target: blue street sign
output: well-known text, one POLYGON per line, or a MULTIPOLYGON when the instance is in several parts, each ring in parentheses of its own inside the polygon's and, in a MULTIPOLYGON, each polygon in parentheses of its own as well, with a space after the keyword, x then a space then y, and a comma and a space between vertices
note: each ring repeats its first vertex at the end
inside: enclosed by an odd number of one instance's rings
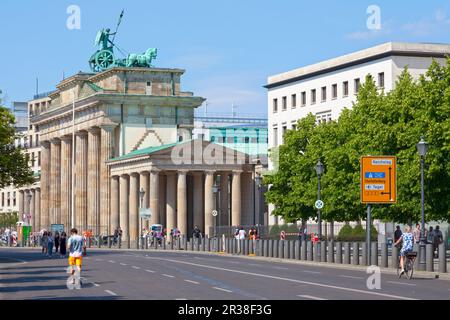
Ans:
POLYGON ((385 172, 365 172, 365 178, 368 179, 384 179, 386 175, 385 176, 385 172))

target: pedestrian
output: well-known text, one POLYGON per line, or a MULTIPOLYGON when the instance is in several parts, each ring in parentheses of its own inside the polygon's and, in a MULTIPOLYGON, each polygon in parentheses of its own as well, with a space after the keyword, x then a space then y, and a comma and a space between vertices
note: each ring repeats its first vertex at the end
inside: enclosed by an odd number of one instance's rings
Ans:
POLYGON ((43 255, 47 255, 48 251, 48 232, 46 231, 44 231, 43 234, 41 241, 42 249, 42 253, 43 255))
POLYGON ((255 240, 255 232, 254 227, 251 227, 249 231, 249 240, 255 240))
POLYGON ((414 239, 414 243, 419 243, 420 241, 421 231, 421 227, 419 223, 416 223, 416 227, 413 232, 414 239))
POLYGON ((433 243, 433 254, 436 256, 434 257, 439 258, 439 246, 443 241, 443 235, 441 231, 439 226, 436 226, 435 231, 434 229, 433 243), (436 254, 434 254, 435 253, 436 251, 436 254))
POLYGON ((71 236, 68 241, 69 251, 69 265, 71 269, 72 280, 72 284, 76 284, 75 273, 75 265, 78 272, 78 278, 81 286, 81 281, 79 280, 81 277, 82 260, 83 252, 83 237, 78 235, 78 230, 74 228, 71 231, 71 236))
POLYGON ((48 249, 47 253, 48 252, 47 256, 52 257, 53 252, 54 240, 54 239, 51 232, 48 233, 47 241, 48 245, 48 249))
MULTIPOLYGON (((402 235, 402 232, 399 225, 398 226, 397 224, 396 229, 394 233, 394 244, 395 246, 395 242, 396 244, 399 238, 400 239, 402 235)), ((398 245, 397 247, 399 247, 398 245)))
POLYGON ((201 235, 201 231, 199 227, 197 226, 199 225, 195 225, 193 232, 194 243, 196 244, 200 241, 201 235))
POLYGON ((59 231, 58 233, 56 230, 54 240, 55 249, 55 253, 59 253, 60 239, 59 231))
POLYGON ((430 226, 428 231, 427 234, 427 239, 426 239, 428 244, 433 244, 434 240, 433 242, 434 235, 434 231, 432 226, 430 226))
POLYGON ((60 253, 63 258, 67 257, 66 256, 67 237, 67 236, 65 232, 62 232, 60 238, 60 253))

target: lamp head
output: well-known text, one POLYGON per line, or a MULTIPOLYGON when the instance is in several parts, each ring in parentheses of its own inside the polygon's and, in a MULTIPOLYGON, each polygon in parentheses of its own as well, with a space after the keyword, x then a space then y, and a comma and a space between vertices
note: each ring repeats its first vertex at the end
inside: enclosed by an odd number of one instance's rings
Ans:
POLYGON ((422 135, 420 142, 416 145, 418 152, 421 157, 425 157, 426 154, 428 149, 428 143, 426 143, 422 135))

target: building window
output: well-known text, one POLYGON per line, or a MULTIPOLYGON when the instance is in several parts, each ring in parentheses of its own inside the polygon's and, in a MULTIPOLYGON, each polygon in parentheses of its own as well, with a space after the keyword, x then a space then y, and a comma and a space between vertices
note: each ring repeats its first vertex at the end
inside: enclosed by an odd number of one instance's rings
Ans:
POLYGON ((322 87, 321 90, 321 101, 324 102, 326 101, 327 97, 327 91, 326 87, 322 87))
POLYGON ((292 123, 291 126, 292 130, 296 130, 296 123, 292 123))
POLYGON ((332 99, 336 99, 337 97, 337 84, 333 84, 332 87, 332 99))
POLYGON ((1 204, 2 202, 2 207, 4 207, 5 201, 4 202, 5 199, 3 191, 2 193, 2 199, 1 204))
POLYGON ((34 152, 32 152, 31 155, 31 160, 30 158, 31 162, 31 166, 34 167, 35 165, 35 159, 34 152))
POLYGON ((231 143, 230 144, 234 143, 234 138, 232 137, 228 137, 227 139, 227 143, 231 143))
POLYGON ((244 139, 244 143, 248 144, 249 142, 250 144, 250 138, 249 137, 245 137, 244 139))
POLYGON ((301 95, 301 105, 304 106, 306 105, 306 92, 302 92, 301 95))
POLYGON ((258 138, 252 138, 251 141, 251 143, 258 143, 258 138))
POLYGON ((316 102, 316 89, 312 89, 311 92, 311 104, 315 104, 316 102))
POLYGON ((278 99, 273 99, 273 113, 277 113, 278 111, 278 99))
POLYGON ((41 164, 41 153, 39 150, 38 155, 38 166, 42 165, 41 164))
POLYGON ((146 95, 152 95, 152 82, 147 82, 146 87, 146 95))
POLYGON ((360 79, 358 78, 357 77, 354 81, 354 93, 357 94, 358 94, 360 87, 360 79))
POLYGON ((282 140, 284 143, 284 137, 287 131, 287 126, 286 125, 282 127, 282 140))
POLYGON ((287 107, 287 97, 283 97, 282 100, 282 111, 286 111, 287 107))
POLYGON ((31 149, 33 146, 33 137, 31 134, 29 137, 29 142, 30 144, 29 145, 31 149))
POLYGON ((346 82, 343 82, 343 97, 347 97, 349 93, 349 86, 348 81, 344 81, 346 82))
POLYGON ((274 147, 277 147, 278 145, 278 128, 273 128, 273 143, 274 147))
POLYGON ((13 192, 13 206, 16 206, 16 192, 13 192))
POLYGON ((291 97, 291 108, 296 108, 297 102, 297 95, 295 94, 294 93, 291 97))
POLYGON ((11 206, 10 199, 10 192, 8 192, 7 195, 7 206, 10 207, 11 206))
POLYGON ((39 145, 39 136, 37 133, 35 136, 35 141, 36 147, 39 147, 40 143, 39 145))
POLYGON ((378 74, 378 85, 380 88, 384 88, 385 84, 384 77, 384 72, 382 72, 378 74))
POLYGON ((327 111, 328 112, 319 113, 321 114, 316 114, 316 122, 317 124, 329 122, 332 120, 331 116, 331 112, 327 111))
POLYGON ((216 138, 215 136, 211 136, 210 141, 211 142, 215 142, 216 138))

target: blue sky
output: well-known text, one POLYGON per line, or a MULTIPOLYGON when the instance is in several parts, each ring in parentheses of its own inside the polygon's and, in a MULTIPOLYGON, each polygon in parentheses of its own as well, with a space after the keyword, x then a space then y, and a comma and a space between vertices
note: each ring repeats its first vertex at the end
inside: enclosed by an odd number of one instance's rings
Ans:
POLYGON ((388 41, 429 42, 450 43, 450 1, 434 0, 384 1, 366 0, 336 1, 264 0, 181 0, 164 1, 134 0, 122 1, 86 0, 42 0, 36 1, 0 0, 0 87, 6 94, 7 101, 25 101, 30 99, 35 92, 35 83, 38 76, 40 92, 52 90, 62 78, 63 73, 68 76, 79 71, 89 71, 88 59, 95 50, 93 43, 97 31, 103 27, 114 29, 121 10, 125 8, 125 15, 116 41, 119 46, 129 52, 141 53, 150 47, 158 47, 159 55, 155 63, 157 67, 179 67, 187 70, 183 78, 182 89, 207 98, 210 104, 208 109, 212 112, 231 112, 231 103, 236 103, 238 113, 266 113, 266 92, 263 86, 268 76, 388 41), (375 31, 367 29, 366 22, 369 16, 366 12, 368 5, 378 5, 381 10, 381 30, 375 31), (65 26, 69 16, 66 12, 69 5, 78 5, 81 10, 81 30, 70 30, 65 26))

